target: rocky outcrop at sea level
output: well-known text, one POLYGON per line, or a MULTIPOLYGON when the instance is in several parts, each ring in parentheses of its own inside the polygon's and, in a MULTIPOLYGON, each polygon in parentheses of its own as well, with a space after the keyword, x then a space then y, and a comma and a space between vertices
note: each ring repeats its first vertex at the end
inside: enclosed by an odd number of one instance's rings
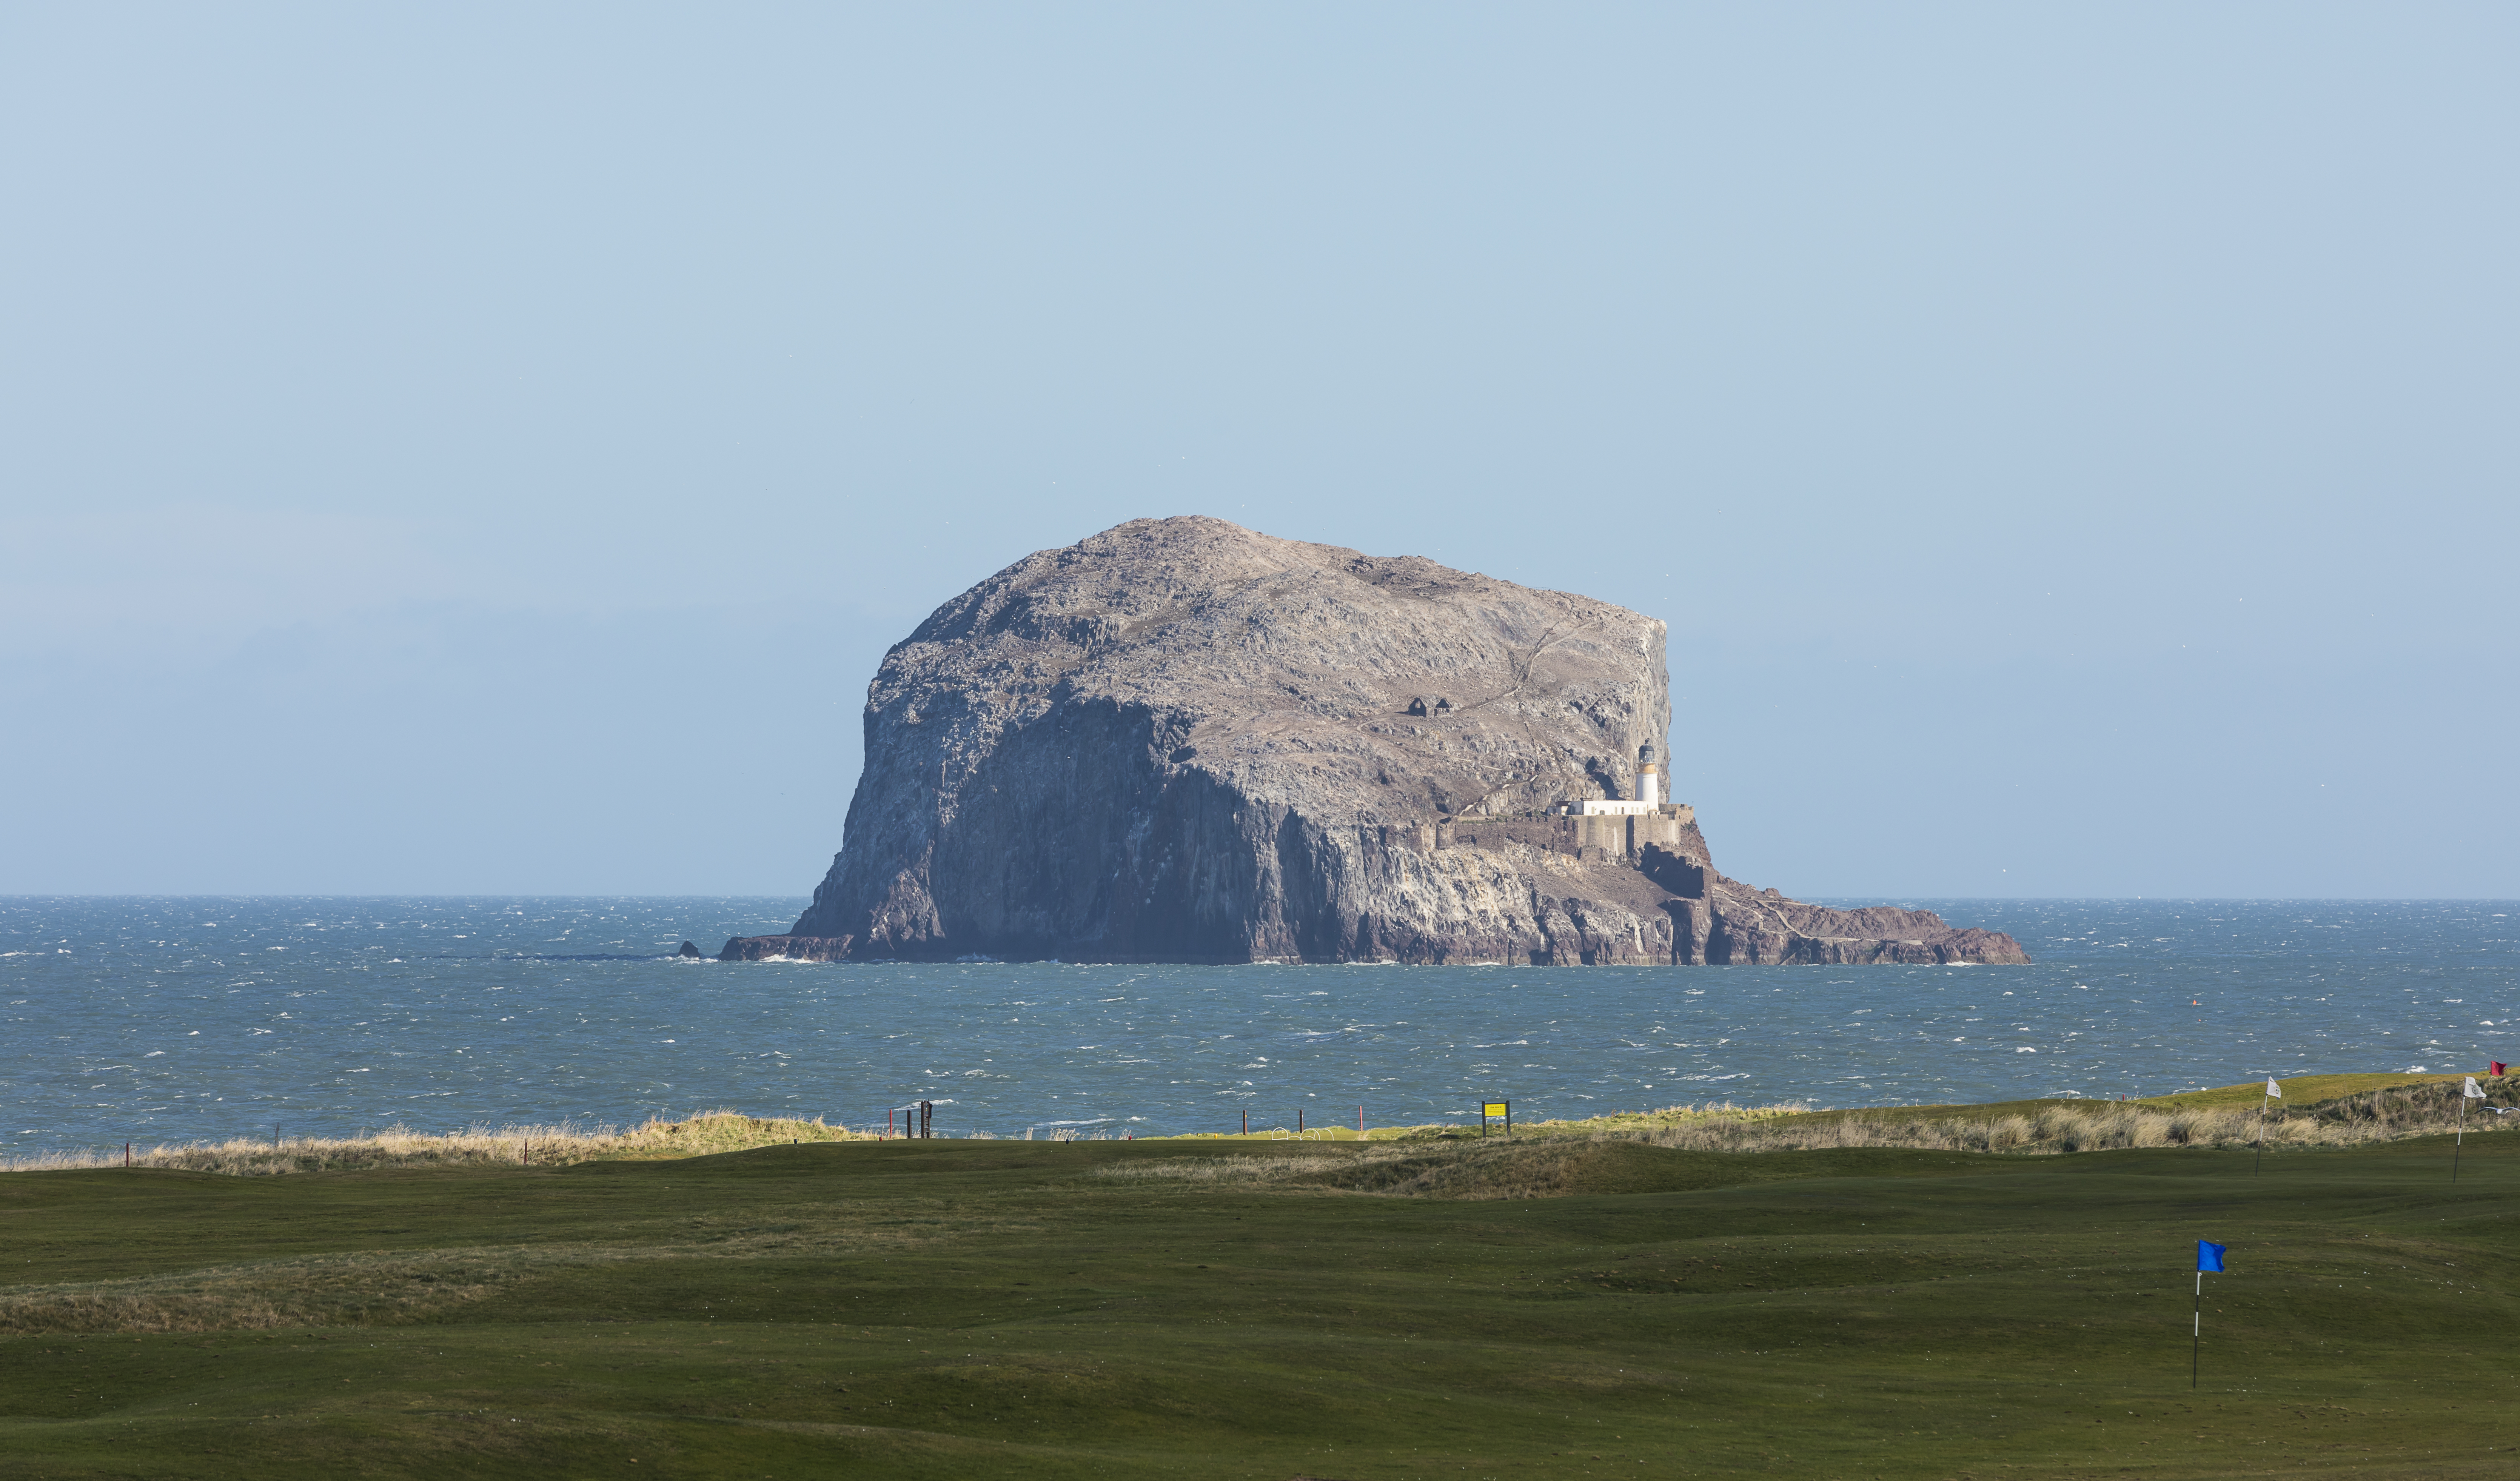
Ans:
POLYGON ((1595 965, 2026 962, 2014 939, 1892 907, 1831 910, 1744 885, 1719 873, 1690 807, 1641 798, 1614 816, 1569 815, 1589 799, 1638 799, 1640 755, 1670 754, 1664 623, 1605 603, 1400 558, 1273 538, 1209 517, 1134 520, 1067 548, 1032 555, 947 604, 887 655, 868 694, 864 770, 846 819, 843 849, 789 934, 728 941, 724 960, 1010 960, 1595 965))

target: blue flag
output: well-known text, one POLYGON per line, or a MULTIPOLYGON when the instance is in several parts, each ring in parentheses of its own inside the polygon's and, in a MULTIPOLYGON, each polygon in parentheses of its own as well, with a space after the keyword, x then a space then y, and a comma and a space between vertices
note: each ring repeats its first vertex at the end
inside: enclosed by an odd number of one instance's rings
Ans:
POLYGON ((2224 1260, 2227 1247, 2222 1244, 2202 1240, 2198 1242, 2196 1270, 2200 1272, 2221 1273, 2225 1270, 2224 1260))

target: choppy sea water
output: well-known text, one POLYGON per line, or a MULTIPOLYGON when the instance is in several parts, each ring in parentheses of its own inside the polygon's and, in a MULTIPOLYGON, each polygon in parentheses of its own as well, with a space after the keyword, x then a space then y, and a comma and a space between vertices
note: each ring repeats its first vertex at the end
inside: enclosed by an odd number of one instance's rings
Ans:
POLYGON ((721 1106, 880 1127, 889 1108, 933 1100, 940 1132, 1012 1136, 1068 1126, 1148 1134, 1311 1125, 1475 1120, 1480 1101, 1509 1099, 1519 1120, 1715 1100, 1869 1104, 2158 1094, 2276 1074, 2481 1067, 2487 1057, 2520 1059, 2520 905, 2481 902, 1913 901, 1955 921, 2011 931, 2038 960, 2032 966, 1625 968, 722 964, 674 959, 684 938, 712 954, 727 936, 783 930, 804 902, 792 899, 12 899, 0 901, 0 1144, 11 1152, 247 1136, 342 1135, 397 1123, 428 1131, 511 1122, 621 1121, 721 1106))

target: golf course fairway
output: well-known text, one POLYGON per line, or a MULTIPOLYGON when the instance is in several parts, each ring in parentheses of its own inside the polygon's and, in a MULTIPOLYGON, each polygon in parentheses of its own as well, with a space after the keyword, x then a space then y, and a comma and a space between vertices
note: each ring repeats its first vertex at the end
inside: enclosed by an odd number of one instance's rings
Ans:
POLYGON ((2520 1137, 2468 1135, 2454 1186, 2450 1137, 2275 1152, 2180 1147, 2023 1157, 1874 1148, 1719 1155, 1626 1143, 1426 1145, 1423 1158, 1557 1158, 1558 1196, 1439 1197, 1381 1194, 1355 1144, 900 1142, 793 1145, 681 1159, 250 1177, 118 1168, 0 1175, 0 1477, 1971 1477, 2520 1476, 2513 1365, 2520 1137), (2228 1273, 2205 1278, 2201 1352, 2190 1354, 2196 1240, 2228 1244, 2228 1273))

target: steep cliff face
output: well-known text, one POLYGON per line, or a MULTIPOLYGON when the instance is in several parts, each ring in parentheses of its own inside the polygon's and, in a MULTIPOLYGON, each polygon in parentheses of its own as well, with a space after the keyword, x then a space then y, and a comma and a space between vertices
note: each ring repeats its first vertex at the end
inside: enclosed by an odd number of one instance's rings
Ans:
POLYGON ((1633 795, 1639 747, 1670 732, 1663 623, 1609 605, 1403 559, 1272 538, 1207 517, 1132 521, 1066 549, 1037 553, 946 605, 890 652, 868 693, 865 769, 848 814, 843 849, 789 936, 731 940, 726 958, 1043 958, 1171 962, 1336 961, 1582 963, 2024 960, 2010 938, 1951 929, 1928 914, 1828 911, 1751 891, 1718 875, 1685 808, 1608 834, 1544 813, 1568 798, 1633 795))

